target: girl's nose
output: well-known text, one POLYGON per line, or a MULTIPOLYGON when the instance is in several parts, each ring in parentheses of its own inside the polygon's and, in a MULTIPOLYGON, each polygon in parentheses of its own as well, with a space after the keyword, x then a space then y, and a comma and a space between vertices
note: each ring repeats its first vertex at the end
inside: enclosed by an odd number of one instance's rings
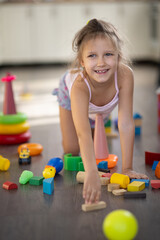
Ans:
POLYGON ((105 65, 105 62, 103 57, 99 57, 97 62, 97 66, 101 66, 105 65))

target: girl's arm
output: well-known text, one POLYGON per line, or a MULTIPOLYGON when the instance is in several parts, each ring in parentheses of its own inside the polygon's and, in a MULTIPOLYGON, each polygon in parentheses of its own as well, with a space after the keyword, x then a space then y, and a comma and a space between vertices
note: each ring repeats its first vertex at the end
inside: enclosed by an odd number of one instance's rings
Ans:
POLYGON ((122 65, 118 72, 119 80, 119 97, 118 118, 118 125, 120 136, 121 147, 122 155, 122 173, 129 175, 130 178, 147 178, 147 176, 143 174, 137 173, 132 170, 133 168, 133 151, 134 145, 135 127, 133 117, 133 96, 134 82, 134 78, 133 73, 131 69, 124 65, 122 65))
POLYGON ((77 134, 80 148, 81 155, 83 160, 84 167, 86 174, 83 190, 83 196, 85 199, 85 203, 91 203, 99 201, 101 190, 101 186, 97 168, 94 151, 94 146, 92 136, 91 129, 88 116, 89 94, 88 88, 87 87, 83 80, 79 75, 78 77, 75 81, 72 87, 71 94, 71 105, 72 115, 77 134))

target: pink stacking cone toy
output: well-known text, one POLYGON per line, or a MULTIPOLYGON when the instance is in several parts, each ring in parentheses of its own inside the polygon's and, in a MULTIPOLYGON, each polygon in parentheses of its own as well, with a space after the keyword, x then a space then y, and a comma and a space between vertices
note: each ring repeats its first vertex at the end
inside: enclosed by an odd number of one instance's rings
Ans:
POLYGON ((16 108, 14 100, 13 90, 12 89, 12 85, 11 81, 17 78, 15 76, 11 76, 8 72, 7 76, 1 79, 2 82, 5 82, 5 94, 4 99, 3 110, 3 114, 5 115, 12 114, 16 114, 16 108))
POLYGON ((107 141, 105 131, 103 120, 103 116, 101 114, 97 114, 96 116, 95 125, 94 142, 94 147, 96 159, 97 166, 101 161, 107 161, 108 163, 108 168, 112 168, 117 165, 118 158, 117 156, 113 154, 109 154, 107 141))
POLYGON ((108 158, 109 153, 108 150, 107 138, 106 137, 105 130, 104 126, 103 119, 102 115, 98 114, 96 115, 95 126, 94 142, 94 146, 96 159, 104 159, 108 158))

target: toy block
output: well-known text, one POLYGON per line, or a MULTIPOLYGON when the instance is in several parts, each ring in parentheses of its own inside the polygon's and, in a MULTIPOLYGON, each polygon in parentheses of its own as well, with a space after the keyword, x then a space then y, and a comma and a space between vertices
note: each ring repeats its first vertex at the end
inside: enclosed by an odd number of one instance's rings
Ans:
POLYGON ((78 165, 78 170, 81 171, 85 171, 84 168, 83 162, 79 162, 78 165))
POLYGON ((132 183, 128 184, 127 189, 127 190, 131 192, 142 191, 145 187, 145 183, 144 182, 134 181, 132 183))
POLYGON ((29 182, 29 180, 33 177, 33 173, 31 171, 25 170, 24 170, 21 175, 19 179, 19 183, 22 184, 27 184, 25 183, 29 182))
POLYGON ((18 189, 18 188, 17 184, 14 183, 9 181, 5 181, 7 182, 3 183, 3 188, 7 190, 18 189))
POLYGON ((111 127, 112 123, 111 118, 110 117, 109 119, 104 125, 105 129, 107 127, 111 127))
POLYGON ((124 198, 146 198, 146 193, 144 192, 126 192, 123 194, 124 198))
POLYGON ((101 161, 100 163, 99 161, 98 168, 105 169, 107 170, 108 168, 108 162, 106 161, 101 161))
POLYGON ((152 188, 157 189, 159 189, 160 187, 160 180, 151 180, 151 184, 152 188))
POLYGON ((79 163, 82 162, 82 158, 79 156, 72 156, 72 155, 70 152, 69 154, 65 154, 64 157, 64 168, 65 170, 74 171, 79 171, 79 163))
POLYGON ((29 181, 29 184, 32 185, 36 185, 36 186, 44 184, 43 183, 43 181, 44 177, 37 176, 33 176, 29 181))
POLYGON ((155 172, 155 176, 158 178, 160 178, 160 162, 159 162, 156 167, 155 172))
POLYGON ((153 165, 153 162, 156 161, 160 161, 160 153, 148 152, 146 150, 145 155, 145 163, 149 165, 153 165))
POLYGON ((128 176, 123 174, 115 173, 113 173, 110 179, 110 183, 116 183, 120 184, 120 187, 123 188, 127 188, 127 186, 130 182, 130 180, 128 176))
POLYGON ((112 192, 114 190, 120 189, 120 184, 113 183, 109 183, 108 186, 108 192, 112 192))
MULTIPOLYGON (((76 179, 78 183, 84 183, 85 176, 85 172, 79 171, 76 176, 76 179)), ((107 185, 109 182, 109 178, 105 177, 100 177, 101 185, 107 185)))
POLYGON ((144 182, 145 182, 145 187, 149 187, 150 180, 148 179, 131 179, 131 183, 135 181, 144 182))
POLYGON ((92 204, 83 204, 82 206, 82 210, 86 212, 97 210, 98 210, 106 208, 107 204, 105 203, 107 202, 101 201, 100 202, 92 204))
POLYGON ((105 133, 107 134, 112 132, 112 128, 110 127, 105 127, 105 133))
POLYGON ((46 178, 48 179, 44 179, 43 182, 43 193, 50 195, 53 193, 54 189, 54 178, 46 178))
POLYGON ((122 195, 126 192, 128 192, 124 189, 116 189, 112 191, 113 194, 117 196, 121 196, 122 195))
POLYGON ((141 127, 135 127, 135 133, 136 137, 137 135, 141 135, 141 127))
POLYGON ((110 169, 106 169, 100 168, 98 166, 98 171, 100 171, 104 173, 110 173, 110 169))
POLYGON ((155 170, 157 166, 157 163, 158 165, 159 161, 154 161, 152 166, 152 170, 155 170))
POLYGON ((112 173, 105 173, 100 177, 108 177, 110 179, 112 175, 112 173))

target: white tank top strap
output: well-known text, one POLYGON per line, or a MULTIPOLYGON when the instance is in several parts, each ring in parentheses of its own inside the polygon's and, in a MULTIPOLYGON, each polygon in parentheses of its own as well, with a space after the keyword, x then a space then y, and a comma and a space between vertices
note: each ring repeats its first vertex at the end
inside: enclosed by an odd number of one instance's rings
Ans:
POLYGON ((80 74, 84 80, 88 88, 89 92, 89 102, 91 99, 91 89, 89 84, 87 80, 84 76, 82 72, 80 72, 80 74))
POLYGON ((115 87, 117 91, 118 93, 119 91, 118 85, 117 74, 117 70, 115 73, 115 87))

